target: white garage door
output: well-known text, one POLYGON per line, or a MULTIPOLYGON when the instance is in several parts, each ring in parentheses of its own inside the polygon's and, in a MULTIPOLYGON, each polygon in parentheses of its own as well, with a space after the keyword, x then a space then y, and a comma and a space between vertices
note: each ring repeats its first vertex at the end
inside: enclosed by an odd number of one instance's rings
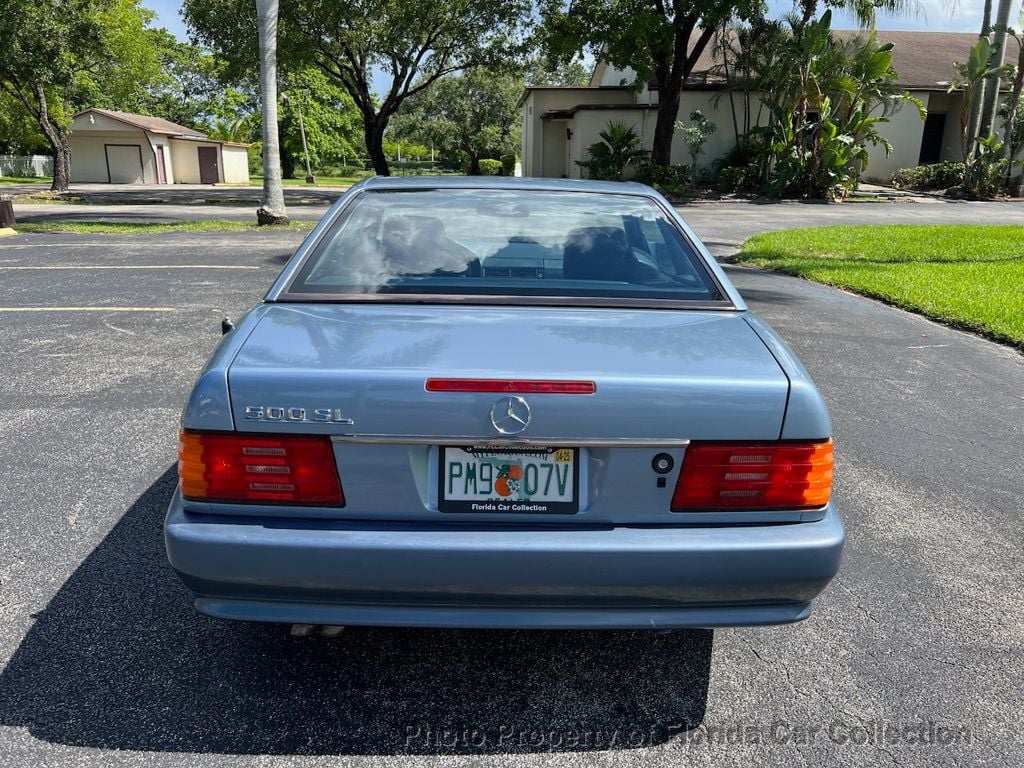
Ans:
POLYGON ((144 184, 144 177, 143 173, 141 147, 137 145, 109 145, 105 145, 110 182, 118 184, 144 184))

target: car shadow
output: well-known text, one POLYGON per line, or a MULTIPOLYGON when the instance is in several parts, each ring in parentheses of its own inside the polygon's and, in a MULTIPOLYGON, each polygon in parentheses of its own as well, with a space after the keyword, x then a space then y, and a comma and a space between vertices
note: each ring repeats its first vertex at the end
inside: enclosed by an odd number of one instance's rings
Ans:
POLYGON ((197 614, 165 559, 161 535, 162 518, 176 479, 170 468, 138 499, 41 612, 0 677, 0 725, 26 727, 34 738, 63 744, 108 749, 237 754, 462 754, 572 751, 651 746, 697 726, 704 718, 713 643, 712 631, 636 632, 471 631, 349 628, 338 638, 292 638, 284 626, 217 621, 197 614))

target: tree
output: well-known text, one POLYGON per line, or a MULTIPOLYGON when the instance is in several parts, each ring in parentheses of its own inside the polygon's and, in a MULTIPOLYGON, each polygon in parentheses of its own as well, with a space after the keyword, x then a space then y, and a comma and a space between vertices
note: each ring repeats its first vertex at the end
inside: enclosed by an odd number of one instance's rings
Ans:
POLYGON ((293 178, 296 165, 301 165, 304 152, 299 121, 300 109, 305 130, 311 165, 315 169, 323 168, 327 164, 343 164, 362 156, 364 147, 361 115, 348 93, 329 78, 319 68, 308 66, 294 72, 286 71, 282 78, 282 87, 289 99, 282 104, 280 128, 282 160, 282 167, 286 178, 293 178))
MULTIPOLYGON (((1014 163, 1024 144, 1024 118, 1022 118, 1022 95, 1024 95, 1024 31, 1020 32, 1008 30, 1017 43, 1017 62, 1009 94, 999 113, 1004 121, 1004 145, 1007 162, 1005 172, 1004 185, 1009 189, 1014 163)), ((1024 196, 1024 173, 1022 173, 1021 184, 1017 192, 1018 196, 1024 196)), ((1017 19, 1024 28, 1024 7, 1023 6, 1017 19)))
MULTIPOLYGON (((865 28, 874 28, 876 12, 881 11, 892 13, 917 12, 921 4, 915 0, 824 0, 824 5, 830 9, 839 9, 851 12, 865 28)), ((799 25, 805 25, 817 16, 820 4, 819 0, 794 0, 801 13, 799 25)), ((946 0, 950 6, 955 7, 958 0, 946 0)), ((991 0, 985 0, 986 7, 990 8, 991 0)))
POLYGON ((140 6, 138 0, 8 0, 0 17, 0 88, 35 120, 53 155, 54 161, 53 193, 68 190, 71 168, 69 127, 74 111, 94 104, 102 106, 102 100, 118 101, 153 79, 158 71, 156 52, 146 27, 154 14, 140 6))
POLYGON ((982 98, 982 104, 977 136, 986 137, 992 134, 995 115, 999 102, 999 97, 1001 78, 1001 70, 1005 57, 1008 28, 1009 24, 1012 0, 999 0, 993 32, 994 66, 986 77, 982 98))
POLYGON ((409 99, 401 112, 395 117, 392 131, 395 135, 437 148, 445 158, 463 162, 471 175, 480 174, 479 160, 486 158, 496 159, 505 154, 515 154, 519 145, 519 117, 518 100, 523 88, 522 77, 510 73, 477 68, 460 75, 450 75, 437 81, 433 88, 421 92, 409 99))
POLYGON ((149 30, 157 49, 160 65, 160 75, 144 89, 135 90, 132 98, 121 105, 120 109, 159 116, 176 123, 207 131, 219 123, 232 123, 258 111, 258 79, 253 72, 252 77, 232 78, 226 77, 224 65, 199 45, 180 41, 164 29, 149 30))
POLYGON ((260 225, 288 224, 283 193, 279 145, 277 110, 278 105, 277 82, 277 52, 278 0, 256 0, 258 19, 258 36, 260 63, 260 84, 262 119, 263 187, 262 205, 257 211, 257 219, 260 225))
MULTIPOLYGON (((977 86, 973 101, 966 116, 962 121, 961 131, 965 142, 967 136, 972 137, 971 144, 967 144, 969 152, 973 142, 973 137, 977 137, 979 133, 980 122, 984 92, 985 82, 981 81, 977 86)), ((984 40, 987 44, 991 33, 992 5, 992 0, 984 0, 982 23, 979 33, 979 41, 984 40)), ((965 160, 967 159, 965 152, 965 160)))
POLYGON ((676 128, 682 132, 684 140, 691 157, 691 179, 697 182, 698 166, 699 158, 703 150, 704 145, 708 139, 716 130, 716 124, 710 120, 699 110, 694 110, 689 114, 690 123, 677 122, 676 128))
POLYGON ((553 61, 542 53, 538 53, 528 61, 524 70, 525 76, 525 85, 530 86, 587 86, 590 81, 590 70, 579 57, 561 62, 553 61))
POLYGON ((791 35, 780 38, 781 52, 774 60, 772 72, 763 79, 763 100, 769 113, 768 125, 752 128, 758 146, 763 147, 767 160, 763 165, 767 192, 783 197, 800 196, 830 199, 843 198, 856 184, 868 161, 868 144, 892 149, 876 127, 902 106, 909 103, 916 106, 923 121, 925 114, 922 103, 897 87, 897 74, 892 66, 893 44, 879 45, 875 33, 841 42, 831 32, 831 11, 826 11, 820 19, 803 25, 796 19, 791 35))
POLYGON ((636 74, 635 86, 639 88, 652 80, 658 91, 657 113, 651 159, 657 165, 669 165, 671 161, 671 145, 683 87, 701 54, 712 40, 717 28, 732 17, 748 18, 760 4, 754 0, 675 0, 671 4, 661 0, 575 0, 567 4, 562 0, 544 0, 542 7, 545 50, 553 60, 563 62, 572 59, 583 49, 619 68, 631 68, 636 74))
POLYGON ((975 45, 971 48, 967 61, 953 64, 958 76, 948 88, 949 92, 962 91, 961 112, 961 145, 964 162, 971 162, 978 138, 987 138, 988 134, 982 136, 971 129, 972 117, 978 109, 978 104, 982 100, 986 82, 994 72, 997 80, 1008 73, 1008 68, 998 62, 998 53, 986 37, 980 37, 975 45))
MULTIPOLYGON (((289 0, 283 0, 281 7, 281 51, 289 68, 312 63, 347 91, 361 114, 367 151, 378 175, 390 174, 383 146, 384 132, 404 100, 431 87, 440 77, 477 66, 498 66, 521 52, 523 34, 529 23, 530 0, 289 0), (382 95, 372 93, 373 69, 383 73, 388 82, 382 95)), ((251 60, 252 16, 247 0, 185 0, 184 15, 195 33, 238 67, 251 60)))
POLYGON ((0 154, 29 155, 45 153, 48 149, 46 138, 41 133, 37 122, 23 107, 21 103, 4 90, 0 90, 0 154))

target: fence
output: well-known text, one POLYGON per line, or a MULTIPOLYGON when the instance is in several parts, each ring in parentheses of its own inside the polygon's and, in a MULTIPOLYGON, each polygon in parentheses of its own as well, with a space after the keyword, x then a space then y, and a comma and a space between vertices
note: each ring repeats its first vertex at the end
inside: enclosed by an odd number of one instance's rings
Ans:
POLYGON ((53 170, 52 157, 43 155, 22 156, 18 155, 0 155, 0 177, 32 177, 43 178, 52 176, 53 170))

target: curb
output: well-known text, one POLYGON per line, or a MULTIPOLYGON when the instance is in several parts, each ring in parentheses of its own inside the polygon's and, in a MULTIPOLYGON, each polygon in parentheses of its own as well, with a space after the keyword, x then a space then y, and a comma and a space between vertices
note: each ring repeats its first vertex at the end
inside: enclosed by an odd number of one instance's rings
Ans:
POLYGON ((12 236, 19 234, 12 228, 0 228, 0 238, 12 236))

